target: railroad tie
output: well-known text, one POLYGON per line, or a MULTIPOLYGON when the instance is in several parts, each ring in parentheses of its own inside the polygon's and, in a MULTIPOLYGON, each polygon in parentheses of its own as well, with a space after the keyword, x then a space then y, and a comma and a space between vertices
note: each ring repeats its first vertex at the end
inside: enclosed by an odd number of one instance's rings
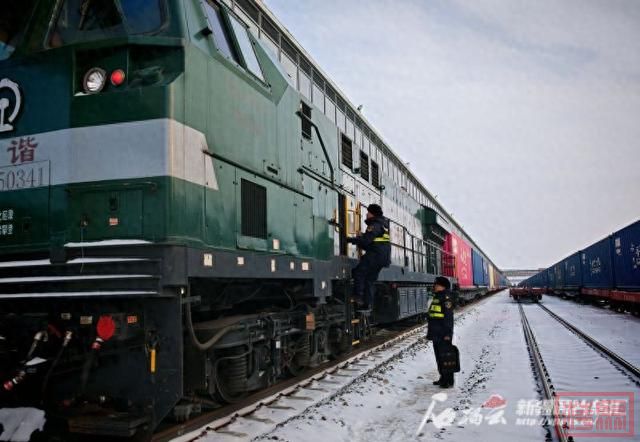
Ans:
POLYGON ((217 434, 223 434, 231 436, 240 438, 244 438, 249 437, 247 433, 238 432, 229 430, 215 430, 216 435, 217 434))
POLYGON ((257 416, 253 415, 248 415, 244 416, 244 419, 255 421, 263 423, 271 424, 275 423, 272 419, 268 418, 261 418, 257 416))

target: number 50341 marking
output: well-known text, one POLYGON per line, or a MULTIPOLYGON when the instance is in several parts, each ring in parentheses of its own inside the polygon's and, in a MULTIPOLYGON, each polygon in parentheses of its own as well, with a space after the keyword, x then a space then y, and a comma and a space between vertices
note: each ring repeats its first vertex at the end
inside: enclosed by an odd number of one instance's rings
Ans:
POLYGON ((44 161, 40 162, 32 163, 5 167, 0 168, 0 192, 25 189, 37 188, 49 185, 49 161, 44 161))

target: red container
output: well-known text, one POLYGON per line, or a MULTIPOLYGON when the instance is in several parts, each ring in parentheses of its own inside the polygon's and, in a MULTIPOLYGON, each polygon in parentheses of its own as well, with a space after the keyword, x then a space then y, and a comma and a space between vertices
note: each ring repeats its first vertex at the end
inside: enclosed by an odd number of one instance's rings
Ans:
POLYGON ((448 233, 445 238, 444 250, 455 256, 455 267, 454 276, 458 279, 458 283, 461 288, 469 287, 473 287, 472 253, 471 248, 462 238, 453 233, 448 233))

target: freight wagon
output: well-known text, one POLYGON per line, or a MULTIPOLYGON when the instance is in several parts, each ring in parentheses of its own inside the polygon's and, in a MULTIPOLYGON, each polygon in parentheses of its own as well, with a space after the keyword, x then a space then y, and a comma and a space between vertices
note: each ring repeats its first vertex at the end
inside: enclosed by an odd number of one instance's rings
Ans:
POLYGON ((484 295, 489 292, 501 289, 507 286, 505 278, 501 275, 497 268, 492 264, 478 251, 470 246, 465 240, 453 233, 447 233, 445 239, 444 248, 445 253, 449 253, 454 259, 455 264, 448 276, 453 276, 458 283, 453 286, 456 293, 457 303, 461 305, 467 303, 484 295))
MULTIPOLYGON (((427 310, 434 277, 447 274, 460 289, 474 287, 470 247, 479 248, 260 1, 120 0, 111 2, 7 0, 0 21, 0 230, 0 407, 41 407, 47 411, 46 431, 76 433, 85 437, 148 436, 165 418, 183 419, 200 406, 228 403, 349 350, 365 336, 364 323, 421 316, 427 310), (350 290, 350 272, 360 252, 345 239, 362 231, 366 204, 379 203, 391 221, 392 265, 381 273, 373 313, 355 311, 350 290)), ((498 271, 491 266, 492 289, 498 271)))
POLYGON ((573 298, 585 302, 605 302, 610 304, 612 308, 621 311, 629 311, 637 315, 640 310, 640 220, 568 257, 551 267, 522 282, 520 287, 542 289, 551 293, 573 298))

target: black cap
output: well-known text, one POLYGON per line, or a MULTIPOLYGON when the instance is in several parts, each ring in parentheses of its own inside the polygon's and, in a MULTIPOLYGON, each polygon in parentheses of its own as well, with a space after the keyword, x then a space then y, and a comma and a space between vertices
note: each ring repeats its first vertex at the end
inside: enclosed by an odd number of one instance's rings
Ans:
POLYGON ((383 215, 382 207, 377 204, 371 204, 367 207, 367 211, 373 215, 377 217, 382 217, 383 215))
POLYGON ((451 285, 449 279, 448 279, 445 277, 439 276, 435 278, 434 284, 440 285, 446 288, 446 289, 450 289, 451 285))

